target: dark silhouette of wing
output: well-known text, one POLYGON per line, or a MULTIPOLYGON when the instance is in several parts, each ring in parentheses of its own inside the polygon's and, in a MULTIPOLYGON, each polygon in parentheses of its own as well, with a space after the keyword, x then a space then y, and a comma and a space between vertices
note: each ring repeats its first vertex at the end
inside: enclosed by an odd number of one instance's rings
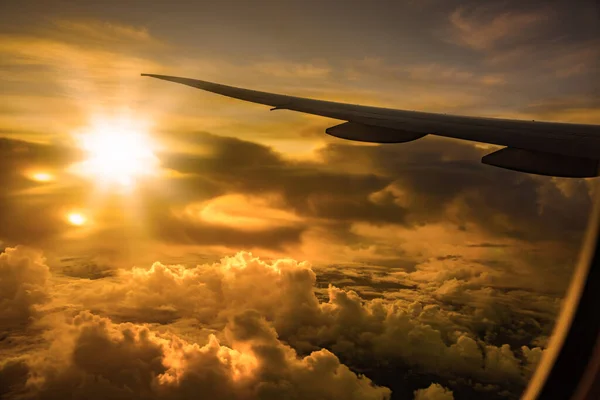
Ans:
POLYGON ((141 74, 147 76, 182 84, 229 97, 270 106, 275 110, 288 110, 312 114, 337 119, 346 122, 327 129, 326 133, 343 139, 379 143, 402 143, 418 139, 428 134, 499 145, 507 147, 482 157, 482 163, 518 171, 544 175, 570 177, 593 177, 599 175, 600 145, 600 125, 590 125, 488 118, 441 114, 374 107, 318 100, 257 91, 194 79, 154 74, 141 74))

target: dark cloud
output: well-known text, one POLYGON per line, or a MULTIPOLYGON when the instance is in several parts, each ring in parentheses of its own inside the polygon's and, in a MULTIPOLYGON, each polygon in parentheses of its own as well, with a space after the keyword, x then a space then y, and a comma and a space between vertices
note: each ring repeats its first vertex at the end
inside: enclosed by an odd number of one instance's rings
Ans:
POLYGON ((47 188, 52 184, 48 183, 35 182, 26 176, 32 171, 62 170, 72 163, 81 159, 81 153, 73 148, 55 145, 46 145, 11 139, 0 138, 0 185, 2 189, 0 193, 0 239, 9 244, 29 244, 38 245, 55 236, 64 228, 63 216, 60 212, 61 207, 65 206, 85 193, 86 188, 63 186, 62 189, 68 192, 68 196, 49 190, 37 194, 34 190, 47 188))
POLYGON ((61 266, 61 272, 66 275, 71 277, 93 279, 101 279, 113 275, 115 268, 108 263, 86 257, 68 257, 60 259, 61 266))
MULTIPOLYGON (((563 240, 579 245, 582 233, 585 229, 591 206, 591 199, 588 187, 584 180, 574 181, 573 193, 566 194, 556 187, 551 178, 524 174, 487 166, 480 163, 480 158, 490 150, 485 151, 465 142, 441 139, 422 140, 412 143, 388 146, 351 146, 340 143, 326 147, 321 153, 326 163, 341 168, 350 168, 359 163, 364 171, 370 171, 393 181, 392 187, 406 194, 405 204, 411 210, 406 219, 414 223, 429 223, 447 216, 448 205, 457 205, 460 211, 452 222, 459 224, 475 221, 479 226, 500 236, 508 236, 530 241, 546 239, 563 240), (492 218, 499 215, 504 216, 504 221, 492 218), (564 209, 572 209, 568 214, 564 209)), ((392 202, 398 195, 389 189, 389 194, 383 201, 392 202)))
MULTIPOLYGON (((282 197, 278 205, 305 218, 319 220, 333 228, 344 229, 347 223, 353 221, 402 222, 405 211, 392 205, 376 205, 368 200, 368 195, 384 188, 391 180, 371 174, 351 174, 336 172, 318 163, 291 161, 265 146, 237 139, 198 133, 194 138, 194 145, 206 145, 204 155, 192 155, 170 154, 163 157, 163 166, 184 173, 191 174, 195 176, 171 181, 167 185, 182 185, 173 191, 178 194, 187 191, 187 195, 179 196, 174 201, 180 202, 185 199, 197 201, 207 200, 212 196, 229 193, 242 193, 251 195, 276 194, 282 197), (206 190, 201 182, 207 182, 206 190)), ((298 241, 300 233, 306 228, 303 224, 262 234, 237 232, 233 229, 225 229, 213 226, 192 225, 189 221, 174 220, 171 215, 164 215, 156 221, 157 232, 162 232, 167 239, 199 243, 220 243, 236 245, 253 245, 268 246, 269 241, 275 245, 278 237, 283 241, 298 241)))
POLYGON ((488 243, 484 242, 485 243, 470 244, 466 246, 471 247, 475 247, 494 248, 500 248, 509 247, 505 244, 488 243))
POLYGON ((29 368, 24 360, 9 360, 0 364, 0 395, 4 398, 8 398, 8 396, 16 396, 21 395, 24 391, 24 386, 29 372, 29 368))
POLYGON ((81 159, 82 153, 74 148, 57 145, 39 144, 21 140, 0 137, 0 152, 1 156, 0 161, 0 182, 4 187, 3 194, 7 194, 11 189, 23 189, 29 187, 33 187, 35 184, 25 179, 23 175, 27 169, 54 169, 63 168, 76 161, 81 159))
MULTIPOLYGON (((341 206, 332 211, 333 205, 320 205, 319 196, 324 204, 330 199, 351 197, 345 205, 353 207, 356 200, 360 200, 366 194, 381 188, 389 182, 372 174, 351 174, 336 172, 317 163, 290 161, 266 146, 234 138, 217 136, 205 133, 199 133, 194 138, 194 144, 206 145, 207 155, 167 155, 163 162, 164 166, 180 172, 197 174, 213 182, 219 182, 223 191, 235 191, 243 193, 282 192, 289 206, 300 209, 307 213, 311 212, 311 199, 315 200, 316 209, 312 212, 317 216, 328 216, 328 211, 343 213, 338 217, 342 219, 345 212, 341 206)), ((351 209, 347 215, 353 214, 351 209)), ((334 214, 331 219, 337 219, 334 214)))
POLYGON ((209 189, 221 184, 220 193, 280 193, 286 205, 303 217, 342 222, 365 221, 376 224, 381 223, 408 225, 430 223, 448 216, 448 207, 455 204, 460 211, 453 222, 460 225, 471 221, 497 235, 526 240, 567 240, 578 244, 587 222, 591 201, 585 181, 579 181, 567 196, 548 178, 523 174, 482 165, 479 160, 487 152, 464 142, 434 139, 397 146, 356 146, 339 143, 331 144, 320 151, 324 164, 288 161, 264 146, 231 138, 224 138, 205 134, 196 136, 199 144, 206 140, 211 153, 204 156, 188 156, 170 155, 165 159, 164 166, 183 172, 196 174, 208 183, 208 193, 218 193, 219 189, 209 189), (369 196, 381 192, 376 201, 370 201, 369 196), (405 192, 406 199, 399 199, 397 191, 405 192), (565 213, 567 207, 575 212, 565 213))
POLYGON ((282 250, 287 244, 298 244, 301 238, 301 234, 306 228, 302 225, 294 227, 289 227, 275 228, 264 231, 254 232, 248 232, 234 228, 226 228, 204 223, 196 223, 178 219, 158 218, 153 221, 156 225, 156 229, 155 233, 157 237, 167 243, 193 244, 210 245, 222 245, 234 247, 254 247, 275 249, 282 250))

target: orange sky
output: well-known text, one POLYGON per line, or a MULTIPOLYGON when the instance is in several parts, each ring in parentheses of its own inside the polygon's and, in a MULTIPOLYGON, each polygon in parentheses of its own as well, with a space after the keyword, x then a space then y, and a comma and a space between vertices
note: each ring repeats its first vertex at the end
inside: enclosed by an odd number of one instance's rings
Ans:
MULTIPOLYGON (((190 38, 181 38, 179 31, 166 31, 161 27, 166 18, 158 14, 161 9, 141 11, 145 24, 137 18, 116 17, 109 11, 64 8, 62 14, 38 11, 43 18, 35 20, 35 13, 21 25, 8 25, 0 40, 0 48, 4 61, 1 125, 2 135, 7 138, 68 146, 74 144, 73 136, 99 121, 125 116, 132 124, 144 125, 144 131, 165 151, 205 154, 206 148, 194 142, 201 132, 267 145, 288 163, 298 159, 320 168, 336 168, 335 163, 322 165, 321 149, 342 144, 322 134, 323 130, 336 122, 328 119, 285 112, 267 112, 266 108, 138 77, 140 72, 169 73, 310 97, 403 108, 468 114, 595 123, 599 122, 598 105, 590 90, 598 47, 596 42, 564 23, 565 34, 553 42, 548 36, 548 25, 558 21, 560 8, 515 9, 503 12, 492 7, 471 7, 464 5, 451 10, 442 25, 436 12, 422 16, 424 23, 437 24, 419 54, 418 49, 398 62, 401 52, 414 45, 399 46, 397 54, 373 54, 373 50, 351 53, 344 45, 337 54, 324 57, 317 45, 312 58, 303 55, 317 44, 307 41, 297 57, 289 58, 277 47, 272 49, 261 32, 271 26, 256 27, 246 40, 257 52, 251 57, 239 58, 231 47, 219 53, 204 43, 210 35, 230 44, 236 41, 237 28, 228 30, 210 23, 200 40, 195 36, 199 23, 190 26, 190 38), (535 68, 518 69, 518 59, 530 57, 535 68), (569 87, 562 93, 548 93, 547 85, 569 87), (435 60, 428 53, 435 49, 449 54, 435 60), (532 49, 533 37, 537 37, 538 48, 532 49), (464 61, 455 58, 465 53, 464 61)), ((358 44, 365 46, 392 33, 407 35, 400 29, 386 26, 379 31, 366 30, 358 44)), ((74 207, 89 207, 89 201, 71 194, 74 207)), ((416 5, 406 5, 404 13, 424 13, 416 5)), ((335 31, 330 40, 342 40, 342 32, 335 31)), ((157 179, 152 190, 165 190, 157 179)), ((283 30, 284 37, 294 34, 290 27, 283 30)), ((234 20, 240 16, 235 12, 225 17, 234 20)), ((260 209, 252 207, 246 212, 261 213, 260 209)), ((292 41, 294 47, 302 47, 302 42, 292 41)), ((287 15, 284 8, 273 12, 287 15)), ((63 183, 60 178, 54 184, 59 187, 63 183)), ((186 19, 180 11, 177 18, 186 19)))

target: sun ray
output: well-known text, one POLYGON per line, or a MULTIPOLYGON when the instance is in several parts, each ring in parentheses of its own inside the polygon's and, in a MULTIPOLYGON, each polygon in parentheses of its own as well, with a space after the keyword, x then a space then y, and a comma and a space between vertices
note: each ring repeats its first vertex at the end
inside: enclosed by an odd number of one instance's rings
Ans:
POLYGON ((155 175, 158 169, 159 162, 154 153, 154 146, 149 138, 147 126, 141 122, 128 118, 123 117, 119 118, 97 118, 90 127, 77 135, 78 144, 88 157, 85 161, 75 165, 75 172, 83 176, 93 179, 100 185, 130 187, 134 185, 136 180, 155 175))

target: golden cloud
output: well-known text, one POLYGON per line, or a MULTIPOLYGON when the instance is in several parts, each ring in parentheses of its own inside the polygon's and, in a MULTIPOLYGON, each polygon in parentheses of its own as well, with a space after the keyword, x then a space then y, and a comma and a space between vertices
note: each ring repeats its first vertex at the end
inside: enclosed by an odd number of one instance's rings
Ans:
POLYGON ((0 256, 0 320, 5 328, 17 323, 27 322, 36 313, 38 306, 48 301, 48 281, 50 273, 41 252, 27 247, 20 246, 15 248, 7 248, 0 256))
POLYGON ((223 346, 215 336, 210 336, 207 343, 203 345, 188 342, 173 334, 158 334, 145 326, 128 323, 119 324, 87 312, 78 313, 68 324, 58 324, 51 332, 54 338, 49 349, 26 360, 29 376, 22 389, 27 397, 73 396, 77 398, 134 396, 164 399, 193 399, 200 393, 214 399, 284 398, 292 395, 299 399, 332 399, 353 397, 366 400, 389 399, 390 389, 374 386, 367 377, 358 376, 341 364, 335 355, 326 350, 317 351, 305 357, 299 357, 293 349, 278 340, 275 332, 255 313, 246 313, 235 317, 227 329, 233 347, 223 346))
POLYGON ((414 400, 454 400, 453 392, 450 390, 440 385, 440 384, 433 383, 428 387, 423 389, 419 389, 415 391, 414 396, 414 400))
POLYGON ((292 226, 303 220, 294 214, 281 208, 275 208, 271 205, 272 201, 264 197, 259 197, 247 196, 239 194, 231 194, 214 198, 204 203, 187 205, 180 216, 190 221, 195 221, 231 227, 244 231, 250 231, 271 229, 279 227, 292 226))
MULTIPOLYGON (((13 373, 14 389, 39 397, 76 390, 82 398, 93 392, 105 397, 129 390, 140 396, 154 396, 158 398, 185 398, 200 391, 211 394, 213 398, 253 398, 260 395, 277 398, 293 391, 307 398, 338 398, 360 393, 362 399, 387 399, 389 389, 374 386, 369 379, 356 375, 340 362, 335 353, 354 364, 370 358, 393 361, 446 377, 459 374, 479 381, 523 385, 543 353, 542 349, 526 346, 492 345, 475 337, 471 331, 491 328, 502 321, 527 321, 527 310, 517 318, 512 314, 532 304, 541 311, 554 306, 552 300, 534 294, 496 291, 489 288, 485 270, 470 268, 465 264, 454 266, 440 260, 403 276, 391 274, 390 279, 403 279, 406 284, 419 286, 417 299, 396 298, 365 300, 354 291, 328 286, 326 302, 315 295, 316 275, 309 263, 286 259, 264 261, 244 251, 215 263, 190 267, 157 263, 150 267, 118 271, 112 278, 94 280, 53 277, 45 293, 53 299, 44 309, 46 317, 34 313, 36 329, 45 327, 48 344, 27 345, 32 349, 42 346, 48 349, 9 357, 0 364, 0 375, 13 373), (452 298, 453 308, 444 308, 442 298, 452 298), (192 323, 193 330, 176 330, 192 323), (22 368, 26 371, 21 382, 17 379, 22 368), (131 320, 136 322, 119 323, 115 320, 131 320)), ((3 254, 17 260, 9 265, 42 265, 38 254, 16 249, 3 254)), ((434 386, 417 393, 449 393, 447 389, 434 386)), ((364 275, 358 270, 356 274, 345 274, 348 279, 358 279, 364 275)), ((515 327, 514 335, 520 335, 521 328, 515 327)), ((373 280, 374 291, 381 281, 373 280)))

